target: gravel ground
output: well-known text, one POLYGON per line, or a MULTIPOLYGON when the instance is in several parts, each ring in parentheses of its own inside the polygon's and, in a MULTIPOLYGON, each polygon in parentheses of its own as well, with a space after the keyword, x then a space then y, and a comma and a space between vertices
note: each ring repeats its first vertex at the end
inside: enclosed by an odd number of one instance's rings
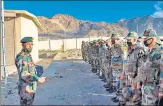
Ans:
MULTIPOLYGON (((114 95, 107 92, 106 92, 104 87, 103 86, 104 84, 98 76, 90 71, 91 69, 90 65, 81 60, 54 60, 47 70, 44 74, 45 75, 42 75, 47 77, 47 79, 46 83, 39 85, 34 103, 36 105, 113 105, 112 101, 109 99, 114 95)), ((8 83, 8 89, 3 91, 3 101, 5 105, 9 105, 14 104, 14 105, 19 104, 19 98, 17 94, 16 84, 17 78, 18 77, 12 77, 7 81, 13 83, 8 83)))
MULTIPOLYGON (((38 64, 42 64, 45 70, 46 70, 43 75, 47 77, 47 79, 45 83, 38 86, 38 88, 35 99, 34 104, 37 105, 114 105, 116 104, 111 101, 111 98, 115 95, 113 94, 109 94, 105 89, 103 86, 105 83, 101 81, 101 80, 96 74, 91 72, 91 66, 87 63, 82 60, 81 59, 81 51, 80 50, 76 51, 70 51, 63 53, 59 53, 55 56, 54 60, 50 58, 41 60, 38 64)), ((4 105, 19 105, 19 97, 17 91, 17 86, 16 84, 18 79, 17 75, 13 75, 8 78, 8 82, 6 86, 4 85, 4 81, 2 81, 2 101, 4 105)))

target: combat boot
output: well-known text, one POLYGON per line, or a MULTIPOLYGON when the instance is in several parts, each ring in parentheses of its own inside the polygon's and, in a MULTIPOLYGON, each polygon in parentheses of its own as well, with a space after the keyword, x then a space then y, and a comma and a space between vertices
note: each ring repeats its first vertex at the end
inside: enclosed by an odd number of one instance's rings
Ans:
POLYGON ((94 73, 96 73, 98 71, 94 68, 93 67, 91 71, 94 73))
POLYGON ((96 75, 100 76, 100 72, 98 68, 97 71, 96 75))
POLYGON ((109 91, 109 93, 114 93, 115 91, 112 87, 109 91))
POLYGON ((105 84, 104 86, 105 88, 109 88, 111 86, 109 84, 105 84))
POLYGON ((101 80, 104 82, 106 82, 106 78, 105 77, 101 80))
POLYGON ((119 103, 119 99, 117 98, 112 101, 117 103, 118 101, 119 103))

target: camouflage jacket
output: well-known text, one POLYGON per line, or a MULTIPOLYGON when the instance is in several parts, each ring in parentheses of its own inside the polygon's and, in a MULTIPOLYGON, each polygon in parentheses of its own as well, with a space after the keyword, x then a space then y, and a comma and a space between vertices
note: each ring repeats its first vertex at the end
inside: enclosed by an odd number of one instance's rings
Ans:
MULTIPOLYGON (((153 84, 154 85, 162 85, 163 83, 163 53, 161 53, 161 51, 160 47, 156 44, 154 48, 152 50, 145 53, 145 60, 144 64, 141 65, 139 69, 138 67, 138 74, 137 79, 138 81, 142 81, 144 84, 149 83, 153 84)), ((163 89, 163 86, 162 87, 163 89)))
POLYGON ((136 44, 136 48, 134 49, 128 49, 128 52, 127 59, 126 63, 124 67, 125 74, 128 74, 126 75, 130 74, 134 75, 137 74, 138 68, 138 66, 139 68, 143 61, 142 57, 143 58, 145 52, 143 48, 137 45, 136 44))
POLYGON ((81 47, 82 53, 84 50, 85 45, 86 44, 82 43, 81 47))
POLYGON ((110 49, 111 54, 110 52, 111 67, 114 68, 119 69, 123 69, 124 65, 123 64, 124 59, 125 61, 124 55, 125 57, 125 53, 128 52, 124 50, 126 50, 123 46, 119 45, 112 45, 112 47, 110 49))
POLYGON ((111 59, 111 49, 109 48, 108 47, 105 53, 105 63, 107 63, 110 67, 111 61, 110 63, 111 59))
POLYGON ((16 57, 15 62, 16 67, 17 67, 19 78, 19 86, 29 86, 33 89, 36 89, 36 82, 37 82, 39 77, 36 75, 36 71, 35 64, 33 62, 31 55, 26 53, 26 51, 25 53, 23 49, 16 57))

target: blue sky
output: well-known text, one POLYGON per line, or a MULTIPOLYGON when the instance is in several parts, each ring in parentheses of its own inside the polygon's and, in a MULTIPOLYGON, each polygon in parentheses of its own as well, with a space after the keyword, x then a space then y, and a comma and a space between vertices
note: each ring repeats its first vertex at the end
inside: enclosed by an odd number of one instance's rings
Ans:
POLYGON ((121 19, 130 19, 136 17, 149 15, 153 15, 155 17, 163 17, 163 2, 149 1, 120 1, 122 2, 118 1, 93 1, 66 1, 68 2, 62 1, 13 1, 15 2, 9 1, 5 1, 4 3, 4 7, 5 9, 9 9, 26 10, 37 16, 40 16, 51 17, 57 14, 67 14, 72 16, 78 19, 85 20, 87 20, 95 22, 99 22, 104 21, 110 23, 116 22, 121 19))

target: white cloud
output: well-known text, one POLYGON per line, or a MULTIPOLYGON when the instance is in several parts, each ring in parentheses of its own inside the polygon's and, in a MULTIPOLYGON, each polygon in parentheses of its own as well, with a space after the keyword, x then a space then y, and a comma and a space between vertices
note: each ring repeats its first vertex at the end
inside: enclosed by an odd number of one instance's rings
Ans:
POLYGON ((159 10, 161 11, 156 11, 152 16, 155 18, 163 18, 163 10, 159 10))
POLYGON ((160 2, 161 1, 157 2, 158 3, 154 5, 154 7, 156 10, 157 11, 152 14, 154 15, 151 15, 152 17, 157 18, 163 18, 163 4, 162 6, 163 2, 162 1, 160 2))
POLYGON ((161 10, 161 7, 157 4, 154 5, 154 6, 157 11, 161 10))

